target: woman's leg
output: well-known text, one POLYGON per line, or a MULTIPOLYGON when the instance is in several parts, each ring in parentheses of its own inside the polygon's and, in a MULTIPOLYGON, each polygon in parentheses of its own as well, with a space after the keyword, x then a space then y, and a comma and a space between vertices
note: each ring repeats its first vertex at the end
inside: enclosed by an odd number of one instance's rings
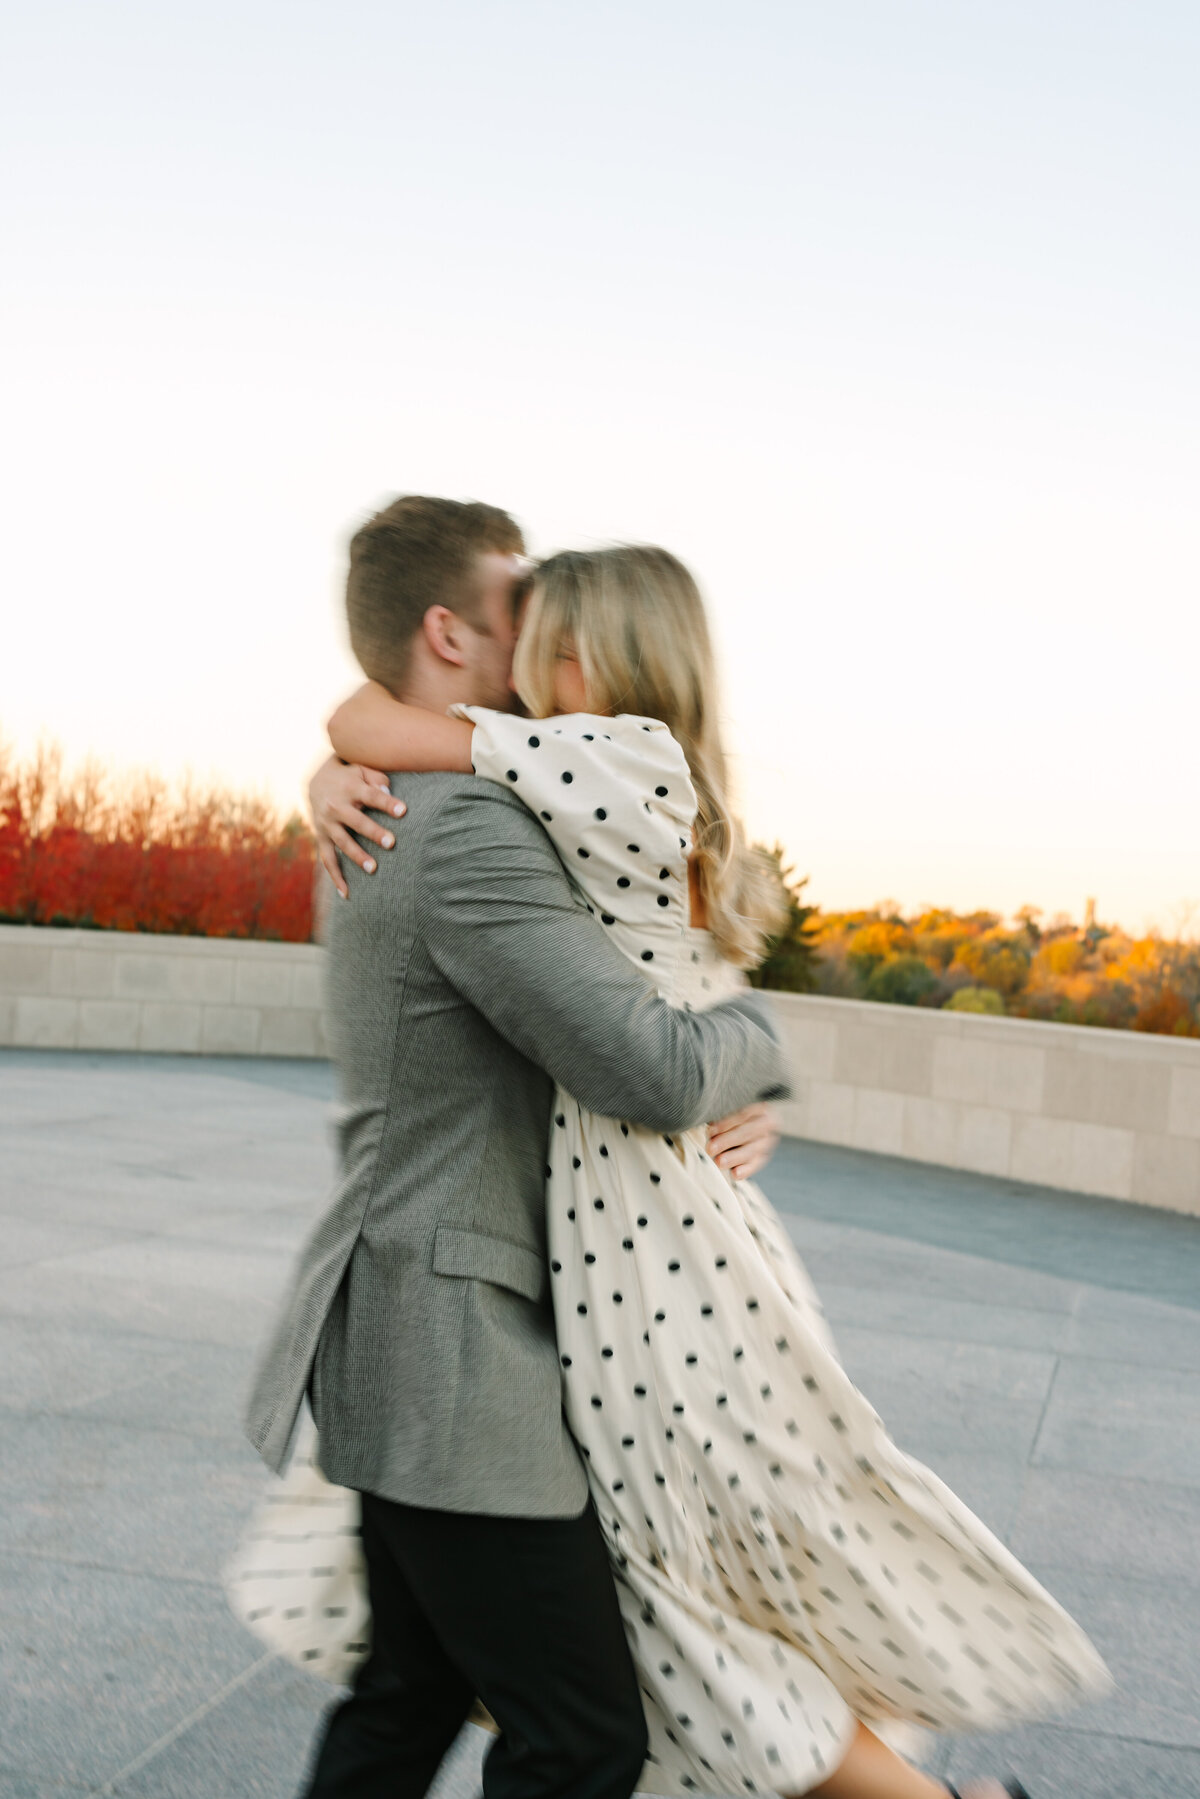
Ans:
MULTIPOLYGON (((947 1799, 947 1790, 941 1782, 915 1768, 892 1750, 861 1723, 849 1749, 833 1775, 820 1785, 811 1789, 805 1799, 947 1799)), ((1007 1799, 1004 1789, 994 1782, 973 1782, 963 1799, 1007 1799)))

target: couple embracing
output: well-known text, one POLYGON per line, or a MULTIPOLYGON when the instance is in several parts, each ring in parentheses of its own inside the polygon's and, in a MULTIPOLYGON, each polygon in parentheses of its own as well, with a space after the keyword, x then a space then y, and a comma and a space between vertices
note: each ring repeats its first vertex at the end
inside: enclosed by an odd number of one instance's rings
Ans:
POLYGON ((369 682, 330 721, 336 758, 313 782, 325 863, 343 895, 329 927, 329 1004, 340 1089, 340 1183, 306 1247, 250 1399, 250 1436, 274 1469, 283 1469, 306 1395, 317 1427, 321 1470, 360 1509, 371 1649, 325 1729, 307 1791, 313 1799, 394 1799, 423 1794, 477 1698, 496 1724, 483 1780, 488 1799, 624 1799, 631 1791, 820 1794, 836 1799, 926 1799, 945 1791, 881 1740, 897 1722, 942 1732, 989 1729, 1062 1708, 1104 1687, 1104 1667, 1076 1625, 937 1477, 902 1453, 841 1368, 813 1290, 782 1226, 751 1180, 771 1149, 768 1100, 786 1092, 786 1073, 767 1009, 744 981, 778 922, 779 895, 730 814, 707 621, 692 577, 666 550, 631 546, 556 555, 530 572, 514 521, 493 507, 406 496, 370 520, 353 539, 346 597, 352 643, 369 682))

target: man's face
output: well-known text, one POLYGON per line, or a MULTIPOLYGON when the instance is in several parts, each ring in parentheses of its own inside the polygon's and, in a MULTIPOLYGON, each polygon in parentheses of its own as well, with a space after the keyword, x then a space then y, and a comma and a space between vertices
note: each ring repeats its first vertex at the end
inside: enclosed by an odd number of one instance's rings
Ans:
POLYGON ((469 632, 466 645, 466 668, 470 675, 474 703, 503 711, 513 710, 516 702, 509 683, 517 635, 517 592, 529 569, 528 559, 518 555, 492 551, 482 554, 477 561, 481 582, 481 596, 478 622, 469 632))

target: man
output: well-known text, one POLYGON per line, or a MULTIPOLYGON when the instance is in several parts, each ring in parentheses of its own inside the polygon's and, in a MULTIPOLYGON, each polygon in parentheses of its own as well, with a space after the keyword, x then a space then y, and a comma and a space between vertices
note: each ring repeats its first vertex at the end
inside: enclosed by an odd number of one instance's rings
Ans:
MULTIPOLYGON (((512 793, 471 776, 428 774, 390 777, 407 808, 404 852, 364 880, 352 869, 351 904, 335 907, 330 934, 330 1012, 341 1093, 341 1184, 310 1240, 250 1401, 249 1434, 273 1467, 283 1463, 305 1389, 311 1396, 326 1476, 359 1492, 373 1621, 372 1652, 349 1699, 330 1717, 309 1789, 312 1799, 415 1799, 425 1792, 477 1694, 500 1728, 484 1772, 487 1799, 627 1799, 643 1764, 646 1731, 605 1551, 588 1503, 585 1474, 562 1414, 544 1237, 545 1148, 555 1079, 595 1111, 671 1132, 782 1091, 779 1049, 752 996, 700 1015, 674 1010, 656 996, 578 903, 548 838, 512 793)), ((365 672, 410 703, 440 713, 454 700, 507 707, 522 543, 514 522, 495 508, 408 496, 380 512, 353 538, 347 594, 351 641, 365 672)))

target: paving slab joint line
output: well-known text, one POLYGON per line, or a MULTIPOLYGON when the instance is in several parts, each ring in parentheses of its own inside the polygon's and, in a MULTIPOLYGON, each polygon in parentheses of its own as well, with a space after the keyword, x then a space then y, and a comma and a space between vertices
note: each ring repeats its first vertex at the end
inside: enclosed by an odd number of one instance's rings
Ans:
POLYGON ((118 1790, 119 1784, 140 1770, 184 1735, 234 1693, 246 1685, 270 1663, 278 1659, 277 1652, 268 1651, 220 1689, 194 1711, 178 1723, 100 1786, 89 1790, 90 1799, 112 1799, 118 1790))
POLYGON ((1036 1457, 1053 1393, 1064 1358, 1060 1352, 1055 1354, 1054 1365, 1051 1372, 1038 1421, 1026 1460, 1025 1470, 1022 1479, 1022 1487, 1020 1503, 1024 1502, 1025 1488, 1029 1472, 1036 1466, 1036 1457))

